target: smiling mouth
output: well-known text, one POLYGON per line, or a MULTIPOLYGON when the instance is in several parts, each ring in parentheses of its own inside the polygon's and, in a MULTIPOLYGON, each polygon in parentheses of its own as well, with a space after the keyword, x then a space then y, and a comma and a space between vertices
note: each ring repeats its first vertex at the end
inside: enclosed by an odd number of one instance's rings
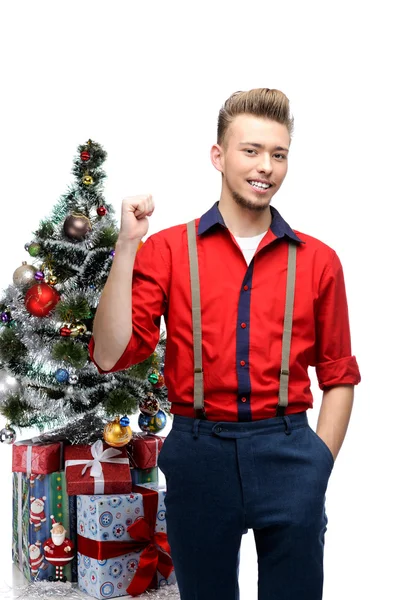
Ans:
POLYGON ((251 189, 258 193, 263 194, 267 193, 268 191, 272 186, 270 185, 267 187, 261 184, 251 183, 248 181, 249 186, 250 184, 251 189))

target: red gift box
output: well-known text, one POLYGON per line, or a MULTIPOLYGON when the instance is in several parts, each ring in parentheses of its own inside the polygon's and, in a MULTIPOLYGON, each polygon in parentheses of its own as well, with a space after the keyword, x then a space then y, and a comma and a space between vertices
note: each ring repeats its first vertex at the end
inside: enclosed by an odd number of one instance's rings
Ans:
POLYGON ((113 448, 98 439, 93 445, 76 445, 66 446, 64 450, 65 458, 65 470, 67 486, 67 492, 68 496, 79 495, 108 494, 126 494, 131 492, 132 486, 128 457, 125 448, 113 448))
POLYGON ((20 443, 15 443, 12 448, 12 471, 38 475, 43 474, 48 474, 62 470, 61 457, 61 443, 44 444, 40 445, 20 443))
POLYGON ((128 446, 128 451, 132 467, 142 469, 150 469, 158 466, 158 457, 165 439, 165 438, 158 435, 134 433, 133 437, 128 446))

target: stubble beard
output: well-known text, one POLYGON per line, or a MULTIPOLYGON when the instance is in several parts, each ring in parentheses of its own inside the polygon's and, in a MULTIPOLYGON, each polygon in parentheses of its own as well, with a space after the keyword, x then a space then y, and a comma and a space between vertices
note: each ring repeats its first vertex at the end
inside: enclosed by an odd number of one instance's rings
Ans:
POLYGON ((231 194, 233 199, 236 203, 238 205, 242 208, 256 212, 262 212, 268 208, 270 200, 268 199, 261 203, 252 201, 246 198, 235 191, 231 189, 231 194))

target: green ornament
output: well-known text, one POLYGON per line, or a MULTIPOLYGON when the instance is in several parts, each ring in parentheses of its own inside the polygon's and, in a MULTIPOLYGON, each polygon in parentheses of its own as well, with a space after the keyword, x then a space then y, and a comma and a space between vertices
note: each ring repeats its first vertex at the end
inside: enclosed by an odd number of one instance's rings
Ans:
POLYGON ((28 248, 28 253, 29 251, 30 256, 34 257, 38 256, 41 250, 40 244, 33 242, 35 243, 31 243, 28 248))
POLYGON ((159 374, 155 372, 153 373, 151 373, 148 377, 149 382, 154 385, 158 382, 159 378, 159 374))

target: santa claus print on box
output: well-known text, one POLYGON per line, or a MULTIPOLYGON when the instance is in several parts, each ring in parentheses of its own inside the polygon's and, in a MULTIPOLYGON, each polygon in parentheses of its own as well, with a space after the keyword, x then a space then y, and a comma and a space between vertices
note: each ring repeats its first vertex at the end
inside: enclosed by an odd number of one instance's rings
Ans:
POLYGON ((66 537, 66 530, 62 524, 55 521, 54 515, 51 515, 52 528, 51 531, 51 537, 44 544, 44 551, 46 560, 53 566, 55 567, 55 579, 58 580, 66 581, 67 579, 63 572, 65 566, 73 560, 74 554, 74 544, 71 539, 66 537))
MULTIPOLYGON (((74 544, 76 537, 76 498, 67 496, 65 488, 65 477, 63 472, 57 472, 45 475, 29 475, 19 472, 13 474, 13 559, 28 580, 55 580, 57 576, 57 570, 56 565, 47 559, 45 550, 46 542, 51 539, 52 522, 51 515, 67 527, 66 534, 74 544)), ((65 562, 65 566, 61 575, 69 581, 77 581, 77 571, 76 558, 65 562)))

